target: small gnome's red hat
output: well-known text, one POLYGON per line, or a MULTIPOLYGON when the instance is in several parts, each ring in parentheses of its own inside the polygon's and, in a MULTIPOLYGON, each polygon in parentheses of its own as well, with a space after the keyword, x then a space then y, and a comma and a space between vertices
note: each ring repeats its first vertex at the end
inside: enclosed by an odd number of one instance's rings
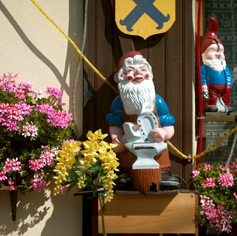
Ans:
POLYGON ((117 64, 117 69, 116 67, 117 71, 118 72, 121 67, 122 67, 125 60, 126 59, 130 57, 132 57, 132 58, 137 55, 139 55, 144 56, 138 51, 131 51, 127 53, 122 56, 117 64))
POLYGON ((219 38, 218 39, 217 32, 218 28, 218 24, 217 20, 213 17, 210 17, 208 20, 208 28, 205 34, 204 39, 201 45, 201 54, 205 52, 205 51, 210 45, 219 43, 219 44, 223 45, 219 38))

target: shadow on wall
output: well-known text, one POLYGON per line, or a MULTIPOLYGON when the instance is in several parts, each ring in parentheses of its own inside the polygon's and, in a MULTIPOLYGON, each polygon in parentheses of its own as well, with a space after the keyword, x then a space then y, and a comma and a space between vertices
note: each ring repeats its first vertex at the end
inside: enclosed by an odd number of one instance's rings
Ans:
POLYGON ((67 193, 60 195, 56 196, 52 196, 51 201, 52 204, 54 208, 50 218, 49 217, 40 235, 41 236, 47 236, 52 235, 65 236, 63 235, 72 236, 82 236, 82 197, 75 197, 74 194, 77 191, 75 186, 69 193, 67 193))
MULTIPOLYGON (((10 13, 6 7, 0 1, 0 9, 2 13, 3 13, 17 33, 22 40, 29 49, 50 69, 58 80, 59 80, 62 85, 62 86, 67 92, 68 94, 68 87, 66 83, 65 82, 65 78, 63 78, 60 72, 56 66, 32 43, 30 39, 24 32, 14 18, 10 13)), ((39 34, 40 36, 40 31, 39 34)))
POLYGON ((18 192, 16 222, 12 221, 11 215, 10 198, 9 191, 0 191, 0 236, 14 236, 12 235, 23 236, 44 236, 55 235, 80 236, 82 231, 82 202, 81 198, 72 196, 76 192, 72 190, 69 194, 67 194, 56 196, 52 196, 53 186, 48 191, 40 192, 33 192, 22 195, 18 192))
POLYGON ((23 196, 19 192, 17 193, 18 197, 17 202, 16 221, 12 221, 11 214, 10 196, 9 191, 0 191, 0 207, 1 211, 0 216, 0 235, 9 235, 17 231, 19 235, 25 235, 29 228, 33 228, 36 225, 43 220, 48 213, 49 207, 44 205, 49 198, 45 192, 34 192, 27 194, 23 196))

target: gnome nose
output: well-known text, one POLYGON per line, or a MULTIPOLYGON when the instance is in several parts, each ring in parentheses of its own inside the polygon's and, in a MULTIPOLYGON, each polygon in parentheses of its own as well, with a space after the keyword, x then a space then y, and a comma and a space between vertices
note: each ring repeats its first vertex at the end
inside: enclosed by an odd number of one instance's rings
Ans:
POLYGON ((219 59, 220 59, 221 55, 221 53, 219 52, 216 53, 216 58, 219 59))
POLYGON ((135 76, 141 73, 141 72, 140 68, 136 68, 135 72, 134 73, 135 76))

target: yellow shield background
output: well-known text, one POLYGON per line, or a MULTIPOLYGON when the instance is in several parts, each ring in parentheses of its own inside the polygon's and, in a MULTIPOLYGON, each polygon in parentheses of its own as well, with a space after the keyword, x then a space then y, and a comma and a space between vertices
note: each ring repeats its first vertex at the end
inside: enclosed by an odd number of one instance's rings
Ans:
POLYGON ((119 30, 126 34, 132 35, 136 35, 140 36, 145 39, 152 35, 159 34, 163 33, 169 30, 175 21, 175 0, 158 0, 154 1, 153 5, 165 16, 170 15, 170 17, 168 21, 164 23, 162 28, 161 29, 157 29, 157 24, 150 16, 145 13, 142 15, 132 27, 132 31, 128 31, 125 25, 120 25, 120 20, 124 20, 134 9, 137 5, 133 0, 115 0, 115 20, 119 30))

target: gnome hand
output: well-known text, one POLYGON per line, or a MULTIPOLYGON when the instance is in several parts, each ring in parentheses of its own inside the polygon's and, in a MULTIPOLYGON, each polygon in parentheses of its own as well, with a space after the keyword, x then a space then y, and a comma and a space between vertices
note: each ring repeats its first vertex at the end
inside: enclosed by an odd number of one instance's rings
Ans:
POLYGON ((209 98, 209 91, 208 90, 204 90, 202 91, 203 99, 204 100, 208 100, 209 98))
POLYGON ((113 138, 112 142, 113 144, 117 144, 118 145, 114 148, 113 149, 114 152, 119 153, 120 153, 126 150, 126 148, 124 144, 117 138, 113 138))
POLYGON ((165 127, 152 129, 150 132, 150 133, 152 137, 155 142, 163 142, 171 138, 174 134, 174 127, 172 126, 167 126, 165 127))
POLYGON ((117 144, 118 145, 114 148, 113 149, 114 152, 118 153, 122 152, 126 150, 126 148, 123 142, 122 141, 123 136, 123 132, 121 128, 119 127, 114 126, 110 126, 109 129, 109 131, 112 141, 113 144, 117 144))

